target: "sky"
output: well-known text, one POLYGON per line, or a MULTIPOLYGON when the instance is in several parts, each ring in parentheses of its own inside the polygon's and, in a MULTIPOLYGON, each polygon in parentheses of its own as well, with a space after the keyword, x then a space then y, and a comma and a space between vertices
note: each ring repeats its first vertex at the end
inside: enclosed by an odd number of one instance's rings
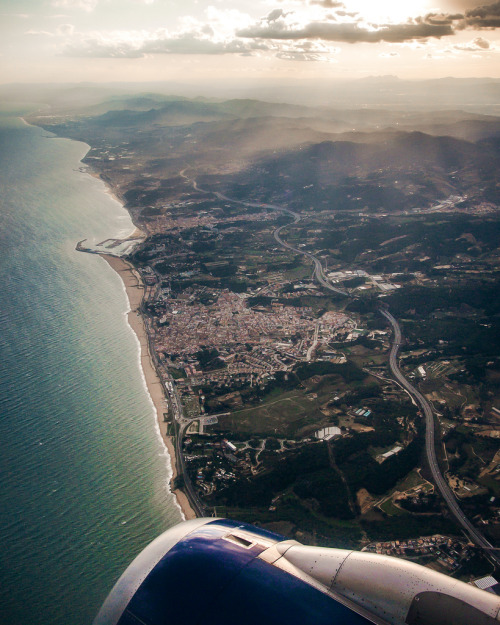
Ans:
POLYGON ((476 0, 286 0, 213 0, 207 3, 200 0, 0 0, 0 82, 173 81, 264 79, 357 79, 369 76, 393 75, 403 79, 424 79, 446 77, 500 77, 500 1, 483 5, 476 0))

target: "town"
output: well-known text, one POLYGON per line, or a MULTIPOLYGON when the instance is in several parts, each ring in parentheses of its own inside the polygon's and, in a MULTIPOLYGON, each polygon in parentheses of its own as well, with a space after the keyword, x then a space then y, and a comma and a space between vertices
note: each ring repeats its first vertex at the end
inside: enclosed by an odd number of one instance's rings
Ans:
MULTIPOLYGON (((315 144, 255 154, 232 149, 230 123, 225 145, 204 142, 204 124, 181 126, 127 126, 126 138, 119 125, 105 130, 91 118, 56 119, 46 127, 91 144, 86 160, 124 202, 142 233, 126 241, 110 239, 87 251, 127 256, 145 286, 141 313, 146 324, 151 355, 167 397, 164 418, 175 446, 179 472, 173 484, 184 490, 197 514, 222 514, 261 525, 306 542, 360 548, 371 545, 401 557, 412 557, 410 543, 431 535, 461 541, 464 530, 469 538, 454 566, 446 549, 440 566, 458 575, 490 573, 496 558, 488 546, 497 541, 500 524, 500 483, 497 306, 498 217, 490 170, 483 170, 483 183, 464 165, 462 170, 414 156, 411 133, 401 162, 399 142, 388 143, 386 163, 378 163, 360 132, 355 150, 366 155, 365 162, 337 159, 337 140, 321 143, 323 175, 317 179, 318 157, 315 144), (468 566, 466 549, 478 549, 468 566), (435 445, 428 441, 435 420, 435 445), (162 156, 165 144, 170 149, 168 160, 162 156)), ((429 144, 440 144, 440 137, 428 137, 429 144)))

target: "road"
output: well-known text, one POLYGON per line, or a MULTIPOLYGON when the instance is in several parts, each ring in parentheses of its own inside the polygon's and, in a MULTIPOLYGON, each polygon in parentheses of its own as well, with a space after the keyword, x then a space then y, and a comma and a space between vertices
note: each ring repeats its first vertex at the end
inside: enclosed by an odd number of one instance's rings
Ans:
POLYGON ((306 361, 309 362, 311 361, 312 357, 316 350, 319 340, 318 341, 319 329, 319 322, 316 322, 314 330, 314 333, 311 345, 308 350, 306 356, 306 361))
POLYGON ((145 323, 144 325, 148 342, 149 353, 153 360, 157 371, 162 370, 164 375, 158 377, 162 384, 171 409, 175 431, 175 453, 176 459, 177 475, 182 477, 184 484, 183 489, 197 517, 201 517, 206 516, 206 509, 199 499, 194 489, 191 481, 186 471, 184 457, 182 451, 182 442, 185 430, 191 421, 184 416, 182 403, 178 395, 178 392, 173 379, 168 370, 159 359, 152 340, 153 331, 150 317, 148 313, 146 304, 152 300, 154 288, 146 288, 143 301, 141 305, 141 312, 145 323))
MULTIPOLYGON (((332 285, 325 276, 321 261, 311 253, 299 248, 296 248, 289 244, 281 238, 281 232, 291 224, 286 224, 277 228, 274 232, 274 238, 282 247, 303 255, 309 258, 314 263, 314 269, 312 277, 318 281, 322 286, 331 291, 342 295, 347 296, 347 292, 332 285)), ((282 207, 277 207, 273 205, 265 205, 259 205, 266 208, 270 208, 291 214, 294 218, 294 225, 300 221, 300 215, 282 207)))
MULTIPOLYGON (((347 292, 332 285, 325 275, 321 261, 311 253, 302 249, 292 246, 281 238, 281 232, 292 224, 288 223, 281 226, 276 229, 273 234, 274 238, 278 244, 285 248, 294 252, 305 256, 313 262, 314 268, 312 278, 317 280, 322 286, 331 291, 342 295, 347 296, 347 292)), ((297 224, 301 220, 301 216, 297 213, 285 207, 277 205, 271 204, 247 202, 233 199, 217 192, 213 193, 220 199, 221 199, 249 207, 265 208, 277 211, 290 215, 293 219, 293 224, 297 224)))
MULTIPOLYGON (((332 285, 325 275, 321 261, 311 253, 293 246, 288 243, 281 238, 281 232, 292 224, 285 224, 274 230, 274 237, 278 244, 287 249, 307 257, 314 263, 314 269, 312 277, 316 279, 322 286, 331 291, 342 295, 347 296, 347 292, 332 285)), ((194 189, 200 192, 214 195, 219 199, 244 206, 254 208, 264 208, 277 211, 291 216, 293 219, 293 224, 297 224, 301 219, 300 214, 285 207, 279 205, 256 202, 248 202, 231 198, 219 192, 203 189, 199 187, 195 179, 190 178, 185 174, 186 168, 178 174, 192 183, 194 189)))
POLYGON ((207 516, 206 508, 200 501, 194 490, 191 480, 186 471, 184 457, 182 450, 182 444, 185 428, 190 424, 174 422, 176 431, 175 442, 175 448, 177 464, 177 474, 183 478, 184 485, 183 489, 189 500, 190 504, 198 518, 207 516))
POLYGON ((402 339, 401 329, 396 319, 388 310, 381 309, 381 313, 388 320, 392 327, 394 336, 390 354, 389 364, 392 373, 397 382, 410 394, 421 409, 425 418, 426 430, 425 441, 426 455, 433 479, 438 489, 456 522, 462 527, 476 545, 482 548, 495 565, 500 566, 500 558, 496 553, 493 546, 467 518, 458 503, 452 491, 440 470, 435 451, 434 428, 434 418, 431 406, 427 399, 406 379, 399 368, 397 358, 402 339))
POLYGON ((183 411, 182 403, 178 395, 178 392, 173 379, 169 373, 167 373, 167 379, 165 387, 170 403, 175 431, 175 450, 177 471, 177 475, 182 477, 184 484, 183 489, 197 517, 201 517, 206 516, 206 509, 198 497, 186 469, 184 457, 182 450, 182 444, 186 428, 188 427, 192 420, 185 417, 183 411))

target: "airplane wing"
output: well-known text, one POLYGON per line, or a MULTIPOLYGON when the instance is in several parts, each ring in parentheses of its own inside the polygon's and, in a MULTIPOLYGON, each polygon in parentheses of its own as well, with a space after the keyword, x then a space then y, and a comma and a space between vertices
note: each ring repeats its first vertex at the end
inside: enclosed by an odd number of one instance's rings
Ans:
POLYGON ((360 625, 372 623, 383 625, 500 625, 500 597, 408 561, 369 553, 307 546, 254 526, 223 519, 197 519, 176 525, 153 541, 132 563, 117 582, 94 621, 94 625, 310 625, 360 625))

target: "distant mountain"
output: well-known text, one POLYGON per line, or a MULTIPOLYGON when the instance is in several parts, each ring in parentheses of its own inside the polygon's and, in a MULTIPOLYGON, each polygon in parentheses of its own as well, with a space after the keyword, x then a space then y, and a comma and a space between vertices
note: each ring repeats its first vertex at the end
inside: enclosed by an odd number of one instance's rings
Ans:
POLYGON ((228 195, 247 197, 255 193, 262 199, 290 199, 296 207, 315 205, 321 207, 331 204, 348 209, 379 208, 393 210, 427 205, 437 199, 455 194, 478 197, 487 188, 490 201, 497 202, 496 182, 500 163, 497 139, 500 135, 500 118, 461 110, 414 111, 367 108, 308 107, 246 99, 217 100, 202 98, 191 99, 142 92, 136 95, 113 95, 105 101, 114 107, 101 114, 101 104, 93 105, 94 115, 47 116, 35 121, 57 134, 85 141, 97 149, 90 159, 111 156, 109 168, 129 175, 131 160, 121 161, 124 147, 148 174, 148 181, 166 179, 188 164, 208 186, 212 175, 225 187, 228 195))
MULTIPOLYGON (((94 83, 25 85, 21 84, 0 85, 0 96, 2 100, 36 102, 41 106, 51 106, 60 113, 64 111, 71 114, 86 107, 95 106, 116 97, 140 96, 145 93, 156 93, 162 96, 196 97, 202 94, 206 97, 224 100, 252 98, 272 102, 286 102, 309 107, 325 106, 361 109, 365 107, 384 108, 394 111, 425 110, 441 108, 463 107, 480 112, 500 112, 500 80, 489 78, 448 78, 420 81, 403 80, 393 76, 373 76, 362 79, 321 81, 302 78, 287 80, 244 77, 218 82, 209 79, 190 84, 188 76, 185 82, 111 83, 106 85, 94 83)), ((275 115, 267 111, 266 115, 275 115)))
POLYGON ((283 103, 275 103, 249 99, 233 99, 219 103, 219 109, 239 118, 260 117, 288 117, 293 118, 307 116, 317 115, 317 111, 313 108, 283 103))
POLYGON ((367 173, 383 168, 412 169, 431 166, 444 170, 460 168, 473 161, 478 162, 486 158, 484 150, 474 144, 449 137, 433 137, 420 132, 398 133, 378 135, 380 141, 373 143, 357 143, 346 141, 327 141, 305 148, 298 153, 294 152, 272 158, 265 165, 304 179, 314 172, 316 176, 326 177, 351 174, 355 171, 367 173))
POLYGON ((220 109, 218 105, 188 100, 177 100, 165 103, 158 107, 147 110, 113 110, 94 118, 87 123, 91 125, 122 127, 139 126, 145 129, 151 124, 170 125, 185 125, 200 121, 210 121, 229 117, 229 115, 220 109))
POLYGON ((127 98, 117 97, 89 108, 85 113, 85 125, 89 127, 93 126, 122 128, 134 126, 147 129, 148 125, 155 124, 170 126, 188 125, 194 123, 230 119, 244 119, 258 117, 277 117, 298 118, 307 114, 317 113, 312 109, 292 105, 262 102, 254 100, 230 100, 221 102, 174 97, 170 98, 161 96, 142 95, 137 97, 127 98))
POLYGON ((254 117, 241 119, 227 120, 201 125, 191 129, 200 146, 200 150, 212 149, 219 150, 229 150, 235 159, 247 156, 251 154, 260 154, 264 152, 289 150, 300 145, 307 145, 324 141, 332 137, 330 133, 314 130, 307 125, 307 120, 273 117, 254 117))
MULTIPOLYGON (((476 144, 451 137, 437 137, 414 131, 409 133, 391 130, 387 132, 353 135, 359 141, 329 140, 311 145, 303 145, 290 151, 278 153, 259 159, 249 168, 223 178, 217 176, 217 184, 223 184, 227 195, 235 197, 252 194, 254 198, 265 201, 286 202, 290 207, 302 208, 310 206, 319 209, 330 207, 345 210, 358 210, 362 209, 392 211, 427 206, 439 199, 454 194, 475 195, 481 186, 492 189, 491 198, 495 198, 494 185, 500 165, 500 155, 493 139, 476 144)), ((210 177, 202 182, 210 185, 210 177)))
MULTIPOLYGON (((442 123, 415 125, 411 127, 416 129, 427 134, 438 136, 448 136, 469 141, 476 142, 486 138, 500 136, 500 119, 494 118, 495 121, 488 121, 469 119, 452 123, 442 123)), ((402 126, 402 129, 410 129, 410 127, 402 126)))

